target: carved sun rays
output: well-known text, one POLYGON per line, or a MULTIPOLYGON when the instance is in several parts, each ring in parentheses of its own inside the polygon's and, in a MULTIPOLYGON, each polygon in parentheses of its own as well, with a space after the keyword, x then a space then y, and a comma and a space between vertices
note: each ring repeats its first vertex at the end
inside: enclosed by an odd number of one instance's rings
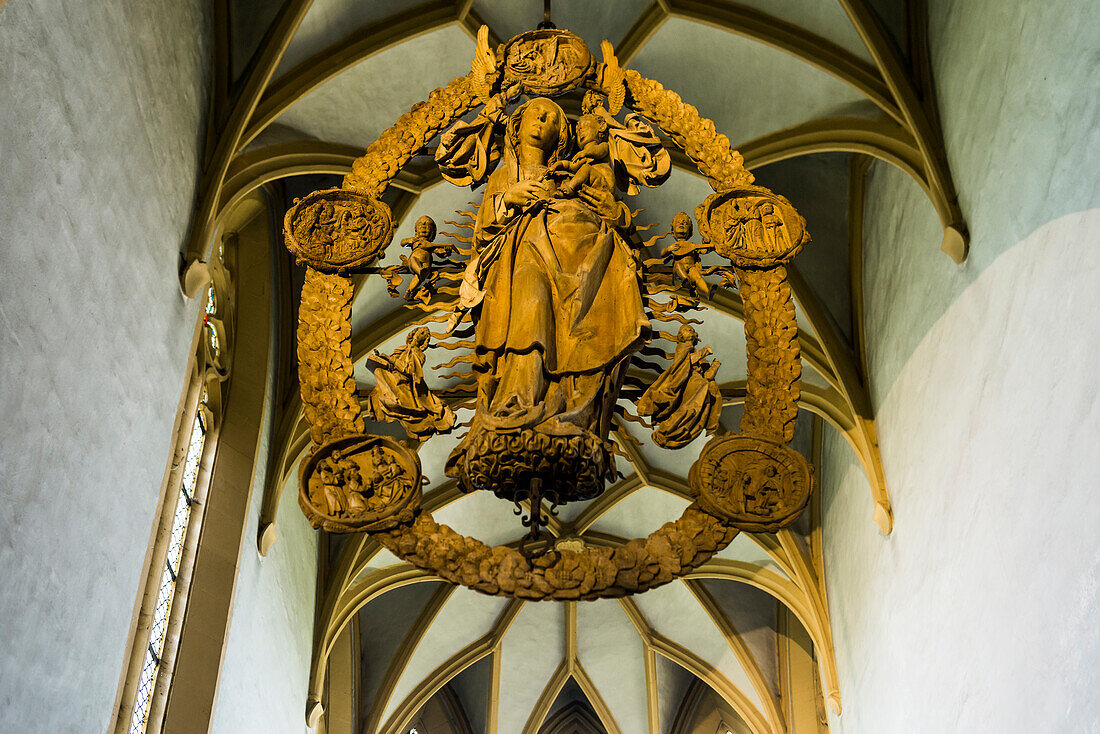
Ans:
MULTIPOLYGON (((803 155, 836 151, 854 153, 853 166, 866 155, 905 169, 926 191, 945 227, 944 249, 958 261, 966 256, 965 231, 935 119, 927 73, 911 80, 863 0, 839 0, 870 51, 874 65, 797 26, 735 3, 679 0, 661 0, 648 7, 617 47, 625 65, 668 17, 704 22, 783 50, 852 86, 884 111, 881 119, 838 118, 812 121, 738 145, 749 168, 803 155)), ((216 79, 207 158, 188 261, 200 260, 217 235, 222 219, 254 189, 281 178, 310 173, 346 174, 359 149, 322 142, 285 143, 244 152, 243 148, 304 94, 360 61, 418 34, 456 24, 471 34, 481 23, 467 1, 436 0, 358 30, 275 79, 275 68, 310 5, 310 0, 289 0, 277 16, 245 76, 229 95, 227 39, 216 33, 216 79)), ((809 330, 801 335, 804 359, 826 378, 827 388, 804 384, 801 406, 825 419, 845 436, 863 463, 873 489, 878 525, 888 533, 892 522, 862 361, 862 338, 853 351, 844 344, 813 293, 792 268, 791 277, 796 299, 809 330)), ((731 578, 764 589, 794 611, 819 646, 826 689, 835 706, 839 706, 828 621, 820 575, 795 537, 783 535, 753 537, 785 574, 734 561, 715 560, 694 573, 693 578, 731 578)), ((351 538, 337 562, 322 607, 325 633, 318 637, 311 693, 318 693, 325 657, 341 627, 359 607, 395 588, 427 577, 404 564, 359 576, 380 548, 366 536, 351 538)), ((309 443, 299 405, 292 403, 277 419, 270 482, 265 492, 260 539, 261 553, 271 545, 279 490, 309 443)), ((633 474, 612 487, 566 527, 559 522, 550 529, 556 533, 591 533, 594 540, 613 541, 594 532, 598 520, 620 501, 647 485, 684 496, 684 480, 647 465, 636 451, 633 474)), ((407 314, 398 308, 356 334, 355 349, 358 355, 401 331, 408 323, 407 314)), ((403 192, 394 210, 399 217, 411 210, 420 194, 434 183, 435 171, 407 171, 393 184, 403 192)), ((663 654, 691 670, 692 661, 650 633, 646 645, 647 681, 653 655, 663 654)), ((452 483, 445 483, 426 495, 425 507, 438 510, 461 497, 452 483)), ((724 628, 696 580, 684 583, 720 629, 724 628)), ((710 304, 724 314, 740 317, 736 297, 710 304)), ((723 385, 726 404, 736 404, 744 393, 742 384, 723 385)), ((455 665, 460 671, 480 657, 468 651, 455 665)), ((863 297, 853 270, 854 312, 863 297)), ((761 715, 769 727, 775 723, 769 705, 761 715)), ((923 18, 917 12, 914 34, 921 37, 923 18)), ((927 63, 919 44, 915 51, 919 63, 927 63)), ((635 624, 644 641, 646 626, 635 624)), ((863 246, 854 236, 852 248, 863 246)))

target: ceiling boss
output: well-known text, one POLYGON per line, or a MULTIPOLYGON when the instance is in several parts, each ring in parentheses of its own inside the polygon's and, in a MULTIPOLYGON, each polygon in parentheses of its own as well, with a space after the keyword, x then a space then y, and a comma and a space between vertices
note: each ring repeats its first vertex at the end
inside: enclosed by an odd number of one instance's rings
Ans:
POLYGON ((298 331, 300 389, 315 448, 301 469, 300 506, 314 525, 335 532, 366 532, 409 563, 485 593, 533 599, 588 599, 636 593, 673 580, 710 559, 741 531, 771 532, 793 522, 808 501, 814 480, 807 460, 791 449, 801 372, 794 308, 784 266, 809 240, 804 221, 786 199, 756 185, 726 137, 674 92, 619 66, 610 43, 603 42, 601 63, 572 32, 548 28, 521 34, 493 51, 482 26, 470 73, 433 92, 370 145, 339 189, 316 192, 298 201, 285 217, 286 245, 306 267, 298 331), (617 548, 578 541, 545 543, 539 532, 556 505, 596 498, 617 476, 612 430, 624 418, 648 426, 657 445, 679 450, 705 432, 712 436, 689 472, 695 500, 679 519, 617 548), (465 492, 488 491, 523 508, 529 532, 523 543, 492 547, 437 523, 421 505, 421 471, 416 449, 432 436, 457 429, 452 403, 426 386, 423 373, 425 348, 453 348, 458 354, 443 367, 457 367, 475 412, 445 468, 465 492), (447 182, 484 189, 457 244, 437 243, 435 222, 422 216, 398 266, 374 267, 392 239, 393 222, 381 195, 395 174, 438 136, 434 159, 447 182), (375 273, 423 315, 401 349, 367 358, 378 380, 365 409, 372 419, 403 425, 407 441, 366 434, 350 358, 352 273, 375 273), (748 354, 747 396, 739 434, 715 435, 723 398, 714 378, 719 364, 699 341, 690 317, 717 286, 736 287, 743 301, 748 354), (671 162, 657 128, 683 149, 716 191, 694 210, 701 239, 694 243, 692 219, 683 212, 670 223, 673 240, 658 258, 647 258, 640 232, 623 197, 666 182, 671 162), (581 99, 581 115, 573 124, 553 98, 567 95, 581 99), (699 256, 714 251, 729 264, 704 266, 699 256))

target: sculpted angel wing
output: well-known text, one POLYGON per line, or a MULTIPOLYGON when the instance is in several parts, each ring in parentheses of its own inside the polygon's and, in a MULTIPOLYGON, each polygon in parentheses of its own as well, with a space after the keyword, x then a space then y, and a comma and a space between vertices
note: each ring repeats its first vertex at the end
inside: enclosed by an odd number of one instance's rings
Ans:
POLYGON ((488 99, 492 93, 492 88, 496 75, 496 60, 489 43, 489 28, 485 25, 481 25, 478 31, 475 52, 471 65, 471 71, 474 81, 476 95, 482 100, 488 99))
POLYGON ((617 114, 622 107, 625 100, 624 70, 620 67, 614 52, 612 44, 605 39, 601 44, 604 61, 603 86, 608 96, 609 111, 612 115, 617 114))
POLYGON ((491 119, 480 115, 471 122, 460 120, 442 135, 434 157, 444 178, 451 183, 458 186, 465 186, 480 183, 499 161, 501 154, 499 137, 495 135, 495 122, 491 119))
POLYGON ((626 118, 626 125, 617 124, 609 129, 609 155, 612 161, 617 187, 631 195, 638 194, 638 184, 649 187, 659 186, 668 178, 671 167, 671 159, 669 153, 663 146, 660 139, 649 124, 638 114, 629 114, 626 118))

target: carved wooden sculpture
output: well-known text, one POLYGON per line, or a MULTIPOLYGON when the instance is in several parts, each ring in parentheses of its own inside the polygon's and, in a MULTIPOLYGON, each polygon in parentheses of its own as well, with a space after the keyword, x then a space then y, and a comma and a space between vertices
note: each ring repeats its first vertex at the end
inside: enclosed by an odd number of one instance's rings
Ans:
POLYGON ((709 435, 714 433, 719 421, 722 405, 721 395, 714 378, 721 363, 706 361, 712 349, 695 350, 699 337, 690 325, 684 324, 677 333, 677 345, 670 364, 653 382, 637 402, 638 414, 651 420, 654 425, 653 441, 663 447, 675 449, 684 447, 706 430, 709 435))
POLYGON ((418 327, 409 333, 406 345, 387 356, 375 352, 368 359, 368 365, 373 366, 376 384, 370 395, 369 404, 375 420, 400 422, 410 437, 422 441, 437 433, 448 433, 455 425, 455 415, 451 408, 429 390, 423 376, 424 350, 429 341, 430 333, 426 327, 418 327))
MULTIPOLYGON (((470 74, 432 92, 367 149, 339 189, 314 193, 298 202, 286 216, 286 244, 306 266, 298 338, 302 396, 316 449, 302 469, 300 503, 313 524, 335 532, 368 531, 396 555, 449 581, 489 593, 533 599, 586 599, 635 593, 668 582, 704 562, 742 531, 774 530, 793 521, 809 499, 813 478, 807 461, 791 449, 801 367, 793 305, 784 265, 808 240, 803 219, 785 199, 757 186, 724 135, 675 94, 619 65, 608 42, 598 63, 579 38, 565 30, 545 29, 522 34, 493 51, 482 28, 470 74), (653 422, 655 442, 675 449, 716 428, 722 400, 715 381, 718 362, 708 360, 684 314, 703 307, 694 294, 708 296, 715 271, 738 285, 744 304, 749 373, 742 433, 710 439, 689 476, 698 500, 676 521, 618 548, 591 547, 579 542, 526 552, 510 546, 491 547, 436 523, 419 505, 421 477, 416 452, 390 439, 365 435, 349 359, 351 272, 381 272, 395 292, 403 273, 413 276, 405 296, 426 313, 421 322, 444 324, 437 346, 461 351, 447 366, 464 365, 465 382, 476 387, 475 415, 445 469, 467 491, 487 491, 530 508, 531 537, 537 537, 545 501, 552 505, 597 497, 615 474, 612 417, 626 399, 653 422), (371 269, 393 235, 390 215, 379 196, 400 168, 440 133, 435 158, 445 179, 457 185, 486 186, 464 247, 456 244, 442 263, 433 261, 434 225, 419 221, 412 256, 396 269, 371 269), (619 196, 665 182, 671 162, 651 124, 660 127, 696 164, 716 191, 695 210, 704 243, 693 246, 688 215, 675 220, 669 267, 643 257, 630 213, 619 196), (574 127, 550 96, 585 93, 582 117, 574 127), (702 268, 696 253, 712 249, 730 261, 728 268, 702 268), (662 321, 682 324, 676 339, 656 327, 662 321), (662 339, 676 342, 674 355, 655 345, 662 339), (627 368, 651 372, 648 385, 627 368), (644 357, 670 358, 664 368, 644 357)), ((399 421, 413 440, 453 427, 454 414, 425 386, 421 370, 429 333, 422 327, 392 356, 373 355, 378 382, 370 401, 375 419, 399 421)))
POLYGON ((425 304, 429 303, 434 292, 434 286, 439 274, 437 270, 437 254, 445 256, 453 251, 454 247, 447 243, 435 243, 437 229, 434 220, 429 216, 424 215, 417 219, 414 229, 414 237, 402 240, 400 245, 410 249, 409 255, 401 255, 401 264, 391 266, 381 269, 380 273, 387 282, 387 289, 391 296, 397 297, 404 273, 412 275, 404 296, 407 301, 420 301, 425 304))

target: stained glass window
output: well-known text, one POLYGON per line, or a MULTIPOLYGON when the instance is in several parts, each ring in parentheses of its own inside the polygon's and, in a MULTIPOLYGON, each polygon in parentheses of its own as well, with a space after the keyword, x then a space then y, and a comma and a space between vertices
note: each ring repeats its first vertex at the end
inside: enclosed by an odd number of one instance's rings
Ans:
POLYGON ((220 345, 216 330, 210 318, 216 312, 216 305, 214 288, 211 285, 208 289, 206 303, 204 309, 206 315, 204 318, 204 325, 207 330, 208 338, 211 350, 214 356, 218 356, 220 349, 220 345))
POLYGON ((200 406, 193 423, 185 457, 165 564, 163 569, 147 647, 138 686, 137 696, 129 729, 129 734, 142 734, 147 726, 149 710, 162 656, 167 629, 192 509, 207 429, 202 407, 206 405, 207 395, 204 389, 200 406))

